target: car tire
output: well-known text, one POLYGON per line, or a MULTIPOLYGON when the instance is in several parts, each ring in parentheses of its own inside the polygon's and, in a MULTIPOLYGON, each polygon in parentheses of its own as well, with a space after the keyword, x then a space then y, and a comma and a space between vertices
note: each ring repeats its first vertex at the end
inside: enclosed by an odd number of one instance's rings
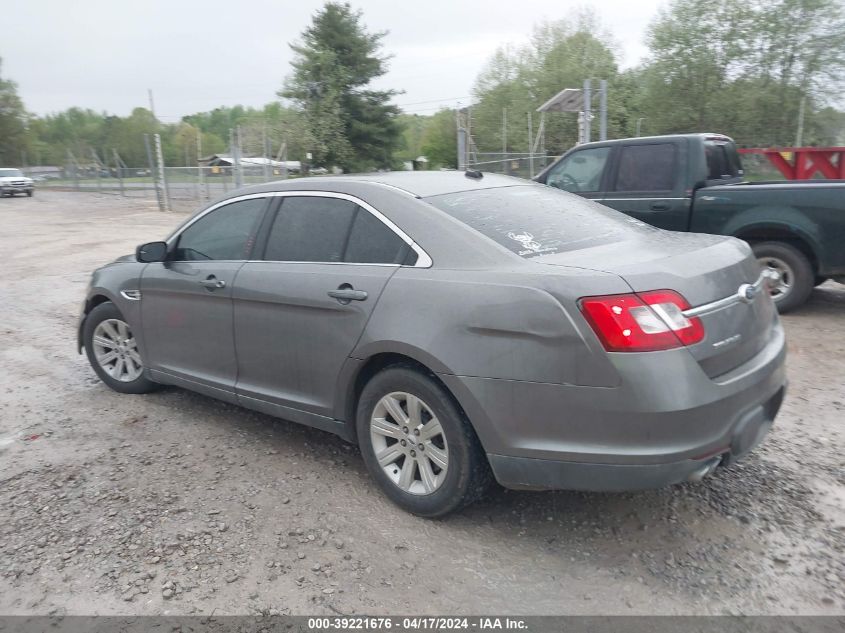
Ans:
POLYGON ((792 245, 781 242, 761 242, 753 245, 752 249, 761 266, 772 267, 780 273, 781 279, 772 290, 772 297, 779 312, 786 313, 804 304, 809 297, 815 284, 815 276, 810 262, 804 254, 792 245))
POLYGON ((429 518, 443 517, 483 497, 492 482, 492 477, 485 453, 471 425, 449 393, 432 377, 410 366, 399 365, 388 368, 375 375, 362 390, 356 411, 356 430, 361 452, 368 470, 386 496, 403 509, 418 516, 429 518), (394 462, 387 461, 399 454, 394 462))
POLYGON ((150 392, 158 388, 157 384, 147 378, 136 340, 128 324, 117 307, 111 302, 104 302, 91 310, 86 317, 83 326, 83 341, 87 357, 96 374, 109 387, 117 392, 129 394, 141 394, 150 392))
POLYGON ((27 191, 26 193, 27 197, 32 197, 34 193, 33 191, 27 191))

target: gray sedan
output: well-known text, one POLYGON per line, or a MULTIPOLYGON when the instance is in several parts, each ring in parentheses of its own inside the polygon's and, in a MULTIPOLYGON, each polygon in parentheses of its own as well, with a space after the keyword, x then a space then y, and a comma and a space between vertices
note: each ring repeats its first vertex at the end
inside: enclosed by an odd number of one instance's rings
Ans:
POLYGON ((359 445, 367 468, 386 495, 403 508, 422 516, 442 516, 480 497, 493 479, 512 489, 632 490, 697 480, 747 454, 763 438, 778 412, 785 390, 785 338, 766 287, 767 280, 746 243, 730 237, 664 232, 578 196, 504 176, 452 172, 386 174, 284 181, 236 191, 194 215, 164 241, 148 243, 94 273, 82 310, 78 338, 98 376, 111 388, 124 393, 144 393, 167 383, 337 434, 359 445))

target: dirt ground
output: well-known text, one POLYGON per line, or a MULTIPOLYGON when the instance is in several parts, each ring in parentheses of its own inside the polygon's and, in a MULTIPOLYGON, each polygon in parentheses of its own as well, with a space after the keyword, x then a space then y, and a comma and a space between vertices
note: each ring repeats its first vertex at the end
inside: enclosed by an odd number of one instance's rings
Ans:
POLYGON ((334 436, 171 388, 146 396, 119 395, 102 385, 75 348, 75 323, 90 271, 142 242, 162 238, 184 215, 158 213, 152 201, 73 193, 39 192, 32 198, 0 199, 0 550, 0 614, 264 614, 479 614, 841 614, 845 613, 845 380, 845 287, 829 282, 815 291, 808 305, 783 319, 788 333, 790 385, 786 402, 766 443, 742 463, 703 482, 638 494, 531 493, 496 490, 487 500, 441 522, 418 519, 395 508, 378 493, 355 449, 334 436))

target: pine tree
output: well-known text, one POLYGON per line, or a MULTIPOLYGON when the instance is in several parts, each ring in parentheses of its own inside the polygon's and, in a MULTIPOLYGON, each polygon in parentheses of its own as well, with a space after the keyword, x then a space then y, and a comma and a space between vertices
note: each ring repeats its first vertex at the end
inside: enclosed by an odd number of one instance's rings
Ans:
POLYGON ((302 34, 302 43, 291 45, 294 52, 293 71, 279 95, 292 101, 303 112, 308 128, 315 162, 328 166, 338 166, 349 172, 391 166, 393 151, 398 148, 401 138, 401 127, 398 121, 399 109, 388 102, 397 92, 372 90, 368 88, 370 81, 387 73, 387 57, 379 54, 385 32, 369 33, 361 22, 362 14, 345 3, 328 2, 313 18, 312 23, 302 34))

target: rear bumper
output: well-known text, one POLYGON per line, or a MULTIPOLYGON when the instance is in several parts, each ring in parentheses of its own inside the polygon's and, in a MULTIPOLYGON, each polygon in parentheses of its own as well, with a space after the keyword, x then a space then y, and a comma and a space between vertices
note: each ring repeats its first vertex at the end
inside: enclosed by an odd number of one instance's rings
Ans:
POLYGON ((785 391, 785 343, 782 328, 776 324, 770 342, 754 357, 722 377, 709 378, 686 349, 640 354, 610 354, 621 379, 619 387, 606 388, 453 376, 440 376, 460 402, 477 431, 499 484, 511 488, 621 491, 660 487, 698 477, 716 462, 729 463, 741 458, 762 441, 778 413, 785 391))
POLYGON ((561 461, 488 454, 489 461, 499 483, 508 488, 521 489, 561 489, 591 491, 628 491, 658 488, 687 481, 697 481, 713 472, 718 466, 730 464, 742 458, 761 442, 771 427, 782 402, 785 389, 781 388, 768 402, 757 406, 743 415, 733 431, 730 447, 722 453, 705 457, 657 464, 619 464, 561 461))

